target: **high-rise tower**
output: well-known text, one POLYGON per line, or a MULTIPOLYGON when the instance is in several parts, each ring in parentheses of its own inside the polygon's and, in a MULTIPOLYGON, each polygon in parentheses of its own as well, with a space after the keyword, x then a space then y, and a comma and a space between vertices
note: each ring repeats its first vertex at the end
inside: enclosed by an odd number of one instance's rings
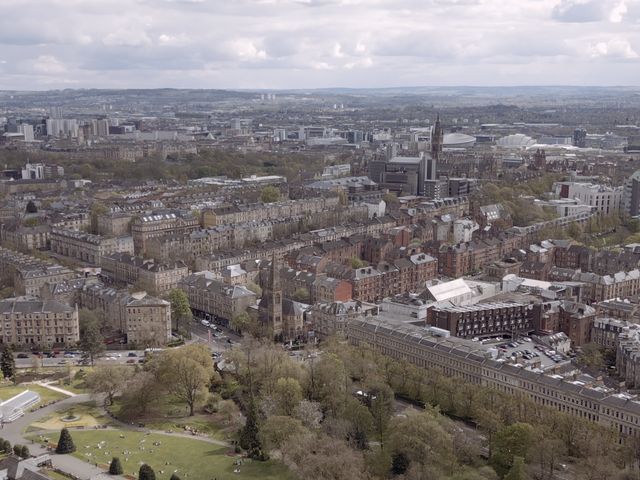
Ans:
POLYGON ((439 160, 443 147, 443 143, 444 133, 441 124, 440 119, 438 114, 436 121, 432 130, 431 137, 431 155, 435 160, 439 160))

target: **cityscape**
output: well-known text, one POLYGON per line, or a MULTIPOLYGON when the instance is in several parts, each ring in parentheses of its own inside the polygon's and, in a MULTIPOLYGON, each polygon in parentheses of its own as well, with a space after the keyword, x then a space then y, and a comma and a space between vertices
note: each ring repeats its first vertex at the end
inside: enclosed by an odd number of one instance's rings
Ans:
POLYGON ((493 1, 293 1, 134 1, 130 11, 117 12, 126 2, 44 1, 57 7, 41 33, 32 11, 8 0, 0 35, 0 479, 15 480, 253 480, 640 480, 640 97, 637 32, 640 4, 635 0, 516 2, 502 6, 493 1))

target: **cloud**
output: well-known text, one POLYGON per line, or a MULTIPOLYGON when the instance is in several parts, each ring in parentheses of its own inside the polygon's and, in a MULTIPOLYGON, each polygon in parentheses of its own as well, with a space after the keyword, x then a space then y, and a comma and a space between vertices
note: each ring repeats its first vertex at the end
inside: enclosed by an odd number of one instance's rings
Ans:
POLYGON ((638 54, 627 40, 619 38, 614 38, 607 41, 602 41, 589 44, 587 50, 588 53, 591 57, 596 58, 607 57, 631 60, 640 58, 638 54))
POLYGON ((55 57, 51 55, 42 55, 33 60, 32 64, 32 68, 34 72, 47 75, 58 75, 66 72, 67 70, 65 66, 55 57))
POLYGON ((440 84, 553 83, 638 83, 637 73, 640 42, 640 0, 197 0, 42 0, 32 7, 19 0, 3 0, 0 21, 0 49, 3 59, 0 88, 48 88, 73 82, 85 87, 188 87, 247 88, 258 85, 267 88, 440 84), (47 21, 42 23, 41 12, 47 11, 47 21), (117 71, 118 75, 104 75, 109 71, 117 71))
POLYGON ((107 34, 102 41, 105 46, 118 46, 133 47, 148 46, 152 44, 151 38, 147 34, 146 32, 138 30, 129 30, 121 29, 117 31, 107 34))

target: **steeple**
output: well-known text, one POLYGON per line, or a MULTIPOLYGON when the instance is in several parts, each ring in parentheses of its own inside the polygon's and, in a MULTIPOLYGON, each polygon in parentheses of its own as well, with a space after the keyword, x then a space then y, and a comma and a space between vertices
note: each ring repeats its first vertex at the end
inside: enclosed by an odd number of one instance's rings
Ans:
POLYGON ((280 275, 280 265, 277 258, 274 254, 268 272, 267 282, 264 286, 261 300, 259 304, 259 317, 261 322, 273 332, 274 337, 278 337, 282 335, 283 322, 282 311, 282 293, 280 275))
POLYGON ((439 114, 437 114, 436 121, 432 130, 431 139, 431 154, 433 159, 438 159, 442 151, 443 145, 443 141, 444 133, 440 121, 439 114))

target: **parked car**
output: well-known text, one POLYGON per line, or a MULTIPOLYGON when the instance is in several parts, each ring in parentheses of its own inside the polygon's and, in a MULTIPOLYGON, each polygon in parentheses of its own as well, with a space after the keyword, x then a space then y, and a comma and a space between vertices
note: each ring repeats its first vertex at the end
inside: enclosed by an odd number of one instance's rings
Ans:
POLYGON ((203 326, 208 327, 210 326, 210 322, 206 321, 207 320, 202 320, 201 323, 203 326))
POLYGON ((129 352, 128 355, 128 357, 137 357, 137 353, 133 352, 129 352))
POLYGON ((26 359, 30 357, 25 353, 19 353, 18 355, 17 353, 17 358, 20 359, 26 359))
POLYGON ((132 358, 130 360, 129 358, 126 362, 127 364, 131 364, 136 363, 136 360, 132 358))

